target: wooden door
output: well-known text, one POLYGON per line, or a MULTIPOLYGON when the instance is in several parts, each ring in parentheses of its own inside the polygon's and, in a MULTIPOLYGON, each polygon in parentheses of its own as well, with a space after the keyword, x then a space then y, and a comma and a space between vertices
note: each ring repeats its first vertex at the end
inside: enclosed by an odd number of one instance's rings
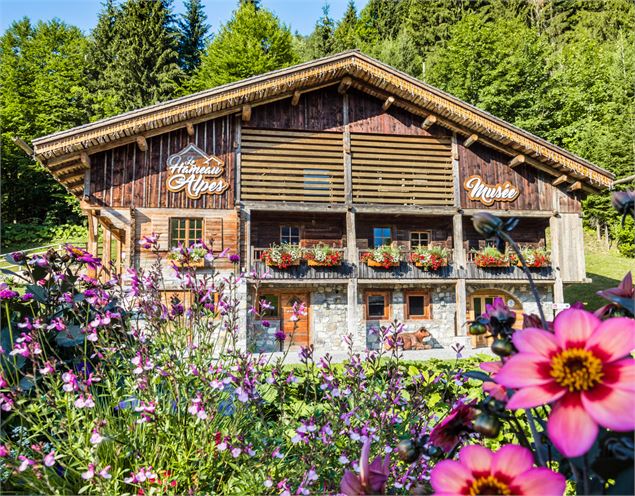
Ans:
POLYGON ((300 346, 306 346, 310 343, 309 336, 309 322, 308 307, 309 297, 308 293, 294 293, 290 294, 283 294, 280 296, 281 300, 282 316, 282 329, 287 335, 288 344, 300 346), (296 314, 298 320, 294 322, 292 318, 294 314, 294 304, 301 305, 303 302, 306 306, 306 310, 305 315, 296 314))
MULTIPOLYGON (((472 294, 468 299, 468 320, 474 320, 484 312, 487 304, 492 304, 496 297, 501 297, 509 305, 510 301, 514 303, 513 307, 509 307, 516 313, 516 320, 513 326, 514 329, 522 329, 522 306, 517 299, 506 294, 492 291, 486 292, 477 292, 472 294)), ((480 336, 472 336, 472 345, 474 348, 481 347, 489 347, 493 340, 491 337, 485 337, 486 335, 480 336)))

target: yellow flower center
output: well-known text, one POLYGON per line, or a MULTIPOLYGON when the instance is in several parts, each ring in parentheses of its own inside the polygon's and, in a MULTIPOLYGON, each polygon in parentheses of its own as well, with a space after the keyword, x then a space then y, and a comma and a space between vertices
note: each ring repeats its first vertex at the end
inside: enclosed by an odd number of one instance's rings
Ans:
POLYGON ((588 391, 601 382, 603 375, 603 366, 602 361, 591 352, 587 350, 579 348, 570 348, 563 351, 552 358, 550 374, 560 386, 567 388, 571 392, 588 391))
POLYGON ((492 475, 485 477, 477 477, 469 490, 469 496, 486 495, 510 495, 511 491, 508 485, 502 482, 492 475))

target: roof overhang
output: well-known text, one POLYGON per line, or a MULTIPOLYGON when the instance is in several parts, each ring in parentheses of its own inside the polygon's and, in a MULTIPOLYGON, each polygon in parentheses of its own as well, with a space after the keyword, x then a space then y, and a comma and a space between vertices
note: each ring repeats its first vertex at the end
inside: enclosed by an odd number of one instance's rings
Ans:
POLYGON ((149 137, 219 116, 240 112, 245 105, 258 105, 290 97, 299 92, 312 90, 334 84, 347 76, 352 78, 353 86, 377 97, 393 96, 394 104, 422 116, 435 115, 438 119, 437 123, 465 136, 477 134, 483 143, 512 155, 518 153, 526 156, 530 164, 540 168, 546 168, 555 175, 566 174, 573 180, 582 181, 587 189, 595 190, 610 186, 614 178, 613 174, 563 149, 431 86, 357 51, 348 51, 332 56, 264 74, 70 129, 33 140, 34 157, 45 165, 59 181, 77 195, 83 187, 82 175, 88 160, 87 154, 133 142, 140 136, 149 137))

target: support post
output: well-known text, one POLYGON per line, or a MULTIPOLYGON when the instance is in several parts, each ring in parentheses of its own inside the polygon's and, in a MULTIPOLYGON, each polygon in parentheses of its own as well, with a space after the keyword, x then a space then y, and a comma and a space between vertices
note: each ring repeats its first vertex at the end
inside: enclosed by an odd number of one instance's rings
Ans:
POLYGON ((437 123, 437 117, 433 115, 428 115, 421 125, 422 129, 427 130, 435 124, 437 123))
POLYGON ((458 274, 455 290, 456 314, 456 319, 455 336, 460 336, 465 335, 465 324, 467 321, 467 302, 465 272, 466 258, 463 243, 463 216, 460 212, 453 216, 453 257, 455 269, 458 274))
POLYGON ((558 216, 553 216, 549 219, 551 242, 550 241, 551 251, 552 269, 555 275, 554 290, 554 303, 559 304, 564 303, 563 284, 561 273, 561 248, 560 244, 561 218, 558 216))
POLYGON ((472 144, 476 143, 479 139, 478 135, 476 134, 472 134, 466 139, 463 146, 466 148, 469 148, 472 144))
POLYGON ((383 111, 387 111, 392 105, 395 101, 395 99, 393 96, 389 96, 385 101, 383 105, 382 106, 383 111))
POLYGON ((300 103, 299 102, 301 96, 301 92, 297 90, 295 90, 292 96, 291 103, 292 106, 296 106, 300 103))
POLYGON ((462 336, 466 335, 466 330, 465 326, 467 321, 467 305, 466 284, 466 280, 463 278, 459 278, 456 283, 455 293, 456 309, 456 321, 455 336, 462 336))

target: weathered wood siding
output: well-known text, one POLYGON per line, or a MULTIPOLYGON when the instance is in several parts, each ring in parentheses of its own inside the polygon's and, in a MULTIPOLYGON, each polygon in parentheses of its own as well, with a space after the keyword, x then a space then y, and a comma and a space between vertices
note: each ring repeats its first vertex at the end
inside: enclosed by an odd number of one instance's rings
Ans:
POLYGON ((337 240, 344 246, 346 238, 345 233, 345 218, 343 214, 291 213, 279 213, 257 212, 252 214, 251 223, 251 243, 253 247, 264 248, 268 247, 273 243, 280 243, 280 227, 285 226, 296 226, 300 228, 300 236, 302 240, 331 242, 337 240))
POLYGON ((431 231, 431 236, 432 244, 436 246, 441 246, 451 249, 453 241, 452 234, 452 217, 434 217, 408 216, 401 216, 397 217, 393 216, 380 215, 358 214, 356 220, 356 232, 359 248, 373 247, 373 227, 390 227, 395 241, 404 247, 409 248, 410 234, 413 231, 431 231))
MULTIPOLYGON (((545 218, 529 218, 525 217, 520 219, 516 228, 510 233, 512 238, 523 247, 546 248, 546 228, 549 227, 549 220, 545 218)), ((463 228, 464 248, 467 250, 484 248, 487 244, 487 240, 485 240, 481 234, 477 233, 472 224, 471 218, 467 217, 463 219, 463 228)))
POLYGON ((148 150, 143 151, 134 143, 91 155, 90 188, 91 203, 115 207, 157 208, 185 208, 189 209, 204 208, 221 209, 234 208, 234 176, 235 172, 234 133, 235 120, 233 116, 227 116, 194 125, 194 136, 190 138, 185 128, 152 137, 147 139, 148 150), (203 195, 197 199, 188 198, 184 191, 173 193, 166 190, 166 163, 168 156, 181 150, 190 143, 193 143, 210 155, 215 155, 224 162, 225 172, 223 176, 229 185, 228 189, 220 195, 203 195))
POLYGON ((460 203, 463 208, 474 208, 492 210, 530 210, 553 211, 558 206, 554 204, 554 189, 558 189, 559 208, 566 212, 580 212, 580 192, 573 193, 565 191, 567 184, 555 188, 551 183, 554 177, 527 164, 519 165, 513 168, 509 167, 510 157, 502 153, 477 143, 468 148, 464 148, 462 139, 459 140, 460 203), (513 201, 496 202, 488 207, 478 201, 469 199, 467 192, 463 186, 465 179, 473 175, 482 176, 484 182, 494 185, 508 181, 520 190, 519 196, 513 201))
POLYGON ((282 131, 278 130, 249 128, 241 131, 241 200, 268 200, 336 203, 344 201, 344 164, 341 132, 282 131))
POLYGON ((564 282, 578 282, 584 280, 586 276, 585 260, 584 253, 584 241, 582 219, 578 214, 564 213, 555 221, 559 223, 558 231, 559 235, 557 241, 559 245, 558 253, 560 254, 559 267, 560 265, 560 276, 564 282))

